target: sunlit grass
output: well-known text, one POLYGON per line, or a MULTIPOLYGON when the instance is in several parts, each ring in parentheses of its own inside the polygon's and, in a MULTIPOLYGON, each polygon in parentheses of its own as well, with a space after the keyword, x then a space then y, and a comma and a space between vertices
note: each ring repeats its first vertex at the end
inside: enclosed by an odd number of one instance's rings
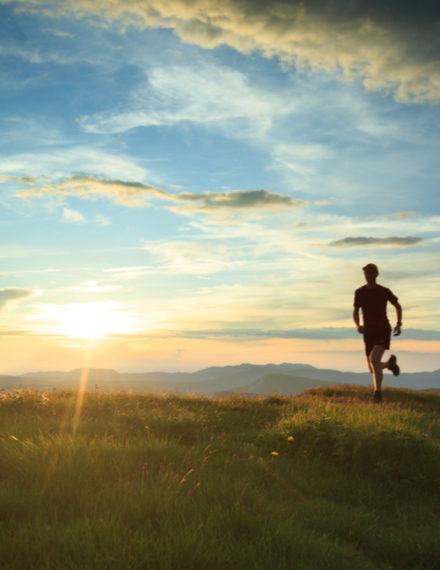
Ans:
POLYGON ((440 393, 422 393, 399 390, 386 390, 386 404, 377 406, 370 403, 370 390, 346 386, 312 391, 299 398, 282 397, 213 399, 178 395, 84 393, 80 408, 77 392, 18 392, 0 395, 0 555, 4 568, 246 568, 434 568, 440 558, 440 500, 440 393))

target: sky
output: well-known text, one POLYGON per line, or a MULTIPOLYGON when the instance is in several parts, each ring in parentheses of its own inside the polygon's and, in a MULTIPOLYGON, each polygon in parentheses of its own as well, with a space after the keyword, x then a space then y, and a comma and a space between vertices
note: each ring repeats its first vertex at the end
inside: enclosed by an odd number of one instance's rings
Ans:
MULTIPOLYGON (((0 1, 0 340, 2 344, 1 374, 76 368, 87 365, 124 371, 187 370, 242 363, 297 362, 342 370, 365 371, 362 339, 352 324, 353 291, 364 284, 362 267, 371 261, 379 266, 379 282, 393 290, 403 307, 403 333, 391 343, 404 372, 440 369, 440 192, 440 7, 438 2, 286 0, 114 0, 0 1)), ((396 317, 392 306, 388 316, 394 326, 396 317)))

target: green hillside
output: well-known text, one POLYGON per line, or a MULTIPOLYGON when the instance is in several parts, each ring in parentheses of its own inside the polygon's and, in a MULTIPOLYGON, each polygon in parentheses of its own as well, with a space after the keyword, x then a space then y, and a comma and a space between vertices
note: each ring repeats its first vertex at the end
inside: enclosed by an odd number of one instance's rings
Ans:
POLYGON ((299 395, 306 390, 318 386, 331 386, 329 382, 313 380, 299 376, 288 374, 275 374, 269 374, 257 380, 241 391, 255 394, 264 395, 276 394, 283 395, 299 395))
POLYGON ((412 569, 438 569, 440 550, 440 391, 424 392, 386 389, 384 405, 371 404, 371 389, 343 385, 310 390, 300 397, 214 398, 156 394, 100 393, 51 392, 20 391, 0 394, 0 558, 4 569, 214 569, 412 569))

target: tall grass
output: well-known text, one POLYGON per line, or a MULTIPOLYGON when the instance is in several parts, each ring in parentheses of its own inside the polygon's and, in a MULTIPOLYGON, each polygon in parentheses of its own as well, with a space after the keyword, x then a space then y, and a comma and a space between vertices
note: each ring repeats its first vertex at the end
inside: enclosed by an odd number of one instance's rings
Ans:
POLYGON ((214 399, 175 395, 86 393, 79 413, 76 392, 41 393, 28 391, 0 395, 0 558, 3 568, 160 569, 366 569, 379 568, 420 569, 437 568, 440 557, 440 392, 423 393, 388 389, 384 405, 373 405, 366 389, 346 386, 311 391, 298 398, 279 397, 214 399))

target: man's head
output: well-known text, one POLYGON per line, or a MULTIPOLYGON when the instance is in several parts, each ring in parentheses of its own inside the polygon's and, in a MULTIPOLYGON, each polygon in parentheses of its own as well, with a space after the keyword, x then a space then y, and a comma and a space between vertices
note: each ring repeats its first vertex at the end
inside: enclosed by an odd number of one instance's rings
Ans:
POLYGON ((375 283, 376 279, 379 274, 379 271, 376 265, 372 263, 370 263, 363 267, 364 276, 368 284, 373 283, 375 283))

